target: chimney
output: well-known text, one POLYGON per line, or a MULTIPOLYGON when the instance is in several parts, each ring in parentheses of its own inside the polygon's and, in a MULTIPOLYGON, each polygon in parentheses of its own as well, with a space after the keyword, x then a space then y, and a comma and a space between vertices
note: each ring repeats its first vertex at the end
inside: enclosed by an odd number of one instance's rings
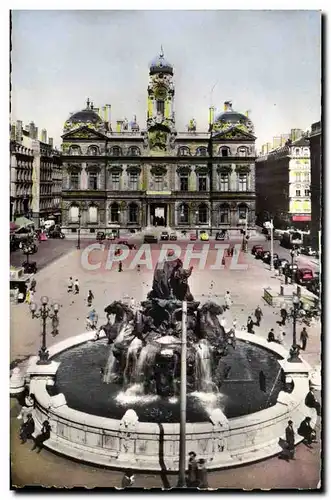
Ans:
POLYGON ((12 124, 10 128, 10 138, 13 142, 14 141, 16 140, 16 128, 15 124, 12 124))
POLYGON ((18 120, 17 119, 16 126, 16 140, 17 142, 21 142, 23 137, 23 125, 22 121, 18 120))
POLYGON ((47 131, 46 129, 42 129, 41 134, 41 142, 46 143, 47 143, 47 131))
POLYGON ((53 148, 53 138, 50 137, 48 140, 48 144, 53 148))
POLYGON ((110 126, 111 124, 111 106, 110 104, 106 104, 107 114, 107 121, 109 124, 110 126))
POLYGON ((232 102, 230 101, 225 101, 224 104, 224 110, 225 112, 230 111, 232 111, 232 102))
POLYGON ((214 122, 214 113, 215 109, 212 105, 209 109, 209 126, 211 127, 214 122))
POLYGON ((121 130, 123 122, 122 120, 117 120, 116 125, 116 132, 121 132, 121 130))

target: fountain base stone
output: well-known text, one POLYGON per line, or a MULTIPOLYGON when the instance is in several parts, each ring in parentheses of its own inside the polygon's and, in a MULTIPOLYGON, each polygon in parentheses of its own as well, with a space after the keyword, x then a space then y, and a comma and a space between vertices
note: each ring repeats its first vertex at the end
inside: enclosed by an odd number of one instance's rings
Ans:
MULTIPOLYGON (((55 378, 55 373, 50 374, 47 366, 43 372, 39 364, 38 370, 34 371, 37 358, 32 358, 28 369, 30 382, 30 391, 36 395, 36 405, 34 416, 37 434, 40 430, 43 421, 48 419, 51 426, 51 438, 44 443, 45 447, 63 455, 83 462, 109 467, 140 470, 177 472, 179 463, 179 423, 140 422, 132 411, 128 419, 127 411, 121 420, 92 415, 69 408, 65 397, 51 396, 49 390, 49 382, 55 378)), ((294 423, 294 429, 298 427, 304 415, 312 416, 312 426, 316 421, 316 412, 305 406, 304 399, 309 389, 309 365, 304 361, 297 364, 286 363, 288 353, 280 344, 268 343, 263 339, 243 332, 236 332, 237 338, 267 350, 277 356, 286 376, 290 373, 293 383, 292 393, 279 392, 276 404, 266 409, 239 417, 229 418, 219 412, 211 413, 209 421, 186 424, 186 452, 195 451, 199 458, 204 458, 208 469, 216 469, 232 467, 259 460, 280 453, 279 438, 284 436, 287 421, 291 419, 294 423)), ((68 349, 93 339, 94 333, 90 332, 65 340, 49 349, 51 358, 68 349)), ((298 443, 302 438, 296 435, 298 443)))

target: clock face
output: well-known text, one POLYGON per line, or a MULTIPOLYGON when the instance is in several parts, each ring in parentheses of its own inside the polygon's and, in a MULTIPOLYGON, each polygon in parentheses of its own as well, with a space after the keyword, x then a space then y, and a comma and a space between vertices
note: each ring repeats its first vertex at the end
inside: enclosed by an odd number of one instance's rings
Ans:
POLYGON ((167 95, 167 91, 166 87, 162 86, 157 86, 155 90, 155 97, 158 99, 165 99, 167 95))

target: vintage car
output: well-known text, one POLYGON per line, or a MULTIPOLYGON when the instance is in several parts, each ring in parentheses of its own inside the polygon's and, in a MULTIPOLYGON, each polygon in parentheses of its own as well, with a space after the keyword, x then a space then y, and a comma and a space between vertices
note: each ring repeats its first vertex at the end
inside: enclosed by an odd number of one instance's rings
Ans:
POLYGON ((316 250, 315 250, 310 246, 302 246, 300 250, 301 254, 305 255, 310 256, 316 257, 318 253, 316 250))
POLYGON ((224 240, 226 235, 225 231, 220 231, 216 233, 215 240, 219 240, 218 241, 220 240, 222 241, 224 240))
POLYGON ((114 233, 112 232, 108 233, 106 233, 106 239, 109 240, 115 240, 116 237, 114 233))
POLYGON ((168 232, 166 231, 162 231, 160 236, 160 240, 162 241, 166 241, 169 240, 169 236, 170 237, 168 232))
POLYGON ((200 240, 203 241, 209 241, 209 236, 206 232, 202 232, 200 235, 200 240))
POLYGON ((158 242, 158 238, 155 235, 151 234, 145 234, 144 237, 143 242, 146 243, 156 243, 158 242))
POLYGON ((262 259, 265 252, 263 249, 263 247, 261 248, 256 249, 255 254, 255 258, 258 259, 262 259))
POLYGON ((263 251, 264 251, 264 249, 262 245, 256 244, 258 245, 254 245, 252 248, 251 253, 253 255, 255 255, 258 250, 263 251))
POLYGON ((283 270, 288 263, 289 265, 289 261, 287 259, 283 258, 278 258, 274 263, 274 268, 277 269, 282 268, 283 270))
POLYGON ((170 240, 173 241, 177 241, 177 233, 175 232, 171 232, 170 235, 170 240))
POLYGON ((265 261, 269 258, 270 254, 270 251, 268 250, 266 250, 262 252, 262 254, 261 259, 264 261, 262 262, 267 262, 265 261))
POLYGON ((105 233, 102 231, 98 231, 96 235, 96 240, 100 242, 104 241, 106 237, 105 233))
POLYGON ((196 233, 190 233, 189 237, 190 241, 195 241, 197 240, 197 236, 196 233))
POLYGON ((300 268, 296 270, 295 275, 295 280, 297 283, 301 285, 306 284, 314 279, 314 275, 312 269, 308 268, 300 268))
MULTIPOLYGON (((270 264, 271 262, 271 253, 265 257, 264 260, 265 263, 270 264)), ((274 265, 276 260, 277 262, 279 257, 277 253, 274 253, 273 255, 274 265)))

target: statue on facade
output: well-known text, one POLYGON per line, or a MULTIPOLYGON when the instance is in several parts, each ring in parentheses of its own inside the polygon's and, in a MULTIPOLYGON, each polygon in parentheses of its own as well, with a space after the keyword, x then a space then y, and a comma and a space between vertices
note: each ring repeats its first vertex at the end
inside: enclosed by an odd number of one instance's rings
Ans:
POLYGON ((188 126, 187 127, 189 132, 196 132, 196 121, 193 117, 189 122, 188 126))

